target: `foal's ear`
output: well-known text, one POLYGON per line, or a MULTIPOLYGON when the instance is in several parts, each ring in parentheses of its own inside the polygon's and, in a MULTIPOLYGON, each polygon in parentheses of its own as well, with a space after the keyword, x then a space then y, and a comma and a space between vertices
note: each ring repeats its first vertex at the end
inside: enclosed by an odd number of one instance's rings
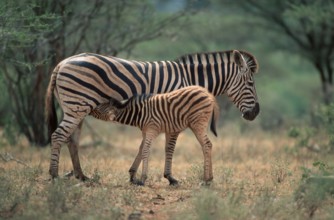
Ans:
POLYGON ((242 68, 246 68, 247 66, 247 64, 244 58, 241 53, 237 50, 233 50, 232 55, 233 59, 234 57, 234 62, 239 66, 242 68))

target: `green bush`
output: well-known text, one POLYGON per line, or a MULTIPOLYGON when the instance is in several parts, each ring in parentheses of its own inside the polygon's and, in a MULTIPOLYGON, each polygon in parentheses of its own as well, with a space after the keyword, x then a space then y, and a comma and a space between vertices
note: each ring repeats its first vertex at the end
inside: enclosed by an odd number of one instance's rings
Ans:
POLYGON ((321 105, 316 108, 311 114, 311 118, 310 123, 303 126, 297 127, 291 127, 288 131, 288 136, 297 140, 297 141, 294 147, 298 149, 306 148, 315 152, 330 153, 334 153, 334 103, 328 105, 321 105))
POLYGON ((303 172, 301 182, 299 186, 295 192, 295 200, 297 201, 298 207, 306 212, 309 217, 313 216, 316 210, 317 210, 329 199, 334 197, 334 166, 331 166, 321 161, 317 161, 313 163, 313 167, 317 169, 314 171, 308 168, 302 168, 303 172))

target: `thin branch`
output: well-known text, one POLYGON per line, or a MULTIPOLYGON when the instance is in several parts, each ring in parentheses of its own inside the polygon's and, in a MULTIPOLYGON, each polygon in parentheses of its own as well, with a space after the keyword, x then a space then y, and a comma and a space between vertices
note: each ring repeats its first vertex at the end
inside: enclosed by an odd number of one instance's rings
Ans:
MULTIPOLYGON (((279 15, 274 12, 269 10, 269 7, 262 6, 261 4, 256 1, 252 0, 248 0, 250 1, 245 1, 245 3, 254 8, 259 12, 255 13, 249 12, 255 15, 263 18, 266 20, 270 20, 278 26, 283 31, 303 49, 306 50, 308 49, 307 45, 300 39, 298 37, 299 35, 292 30, 285 22, 282 15, 279 15)), ((281 12, 284 10, 278 10, 281 12)))
POLYGON ((13 157, 10 153, 6 152, 7 153, 0 153, 0 157, 1 157, 3 161, 7 162, 12 161, 14 161, 20 164, 30 168, 30 166, 24 162, 20 160, 13 157))
POLYGON ((72 50, 72 54, 75 54, 78 50, 82 43, 86 35, 86 33, 91 24, 93 18, 95 14, 99 11, 102 6, 102 5, 99 0, 96 0, 94 4, 94 6, 90 13, 83 18, 85 18, 85 22, 84 25, 80 25, 82 28, 80 36, 77 42, 73 48, 72 50))

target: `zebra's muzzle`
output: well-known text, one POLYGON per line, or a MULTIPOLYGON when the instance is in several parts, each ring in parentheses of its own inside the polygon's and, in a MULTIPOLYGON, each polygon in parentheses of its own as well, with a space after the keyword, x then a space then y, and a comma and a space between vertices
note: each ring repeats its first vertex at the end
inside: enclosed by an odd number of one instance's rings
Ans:
POLYGON ((260 112, 260 108, 259 103, 256 103, 254 107, 250 110, 243 113, 243 118, 250 121, 254 120, 259 113, 260 112))

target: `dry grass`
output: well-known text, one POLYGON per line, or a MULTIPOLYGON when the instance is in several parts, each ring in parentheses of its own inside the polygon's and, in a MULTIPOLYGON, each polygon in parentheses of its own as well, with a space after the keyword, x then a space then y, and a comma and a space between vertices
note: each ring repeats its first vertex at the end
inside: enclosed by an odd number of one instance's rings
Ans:
MULTIPOLYGON (((177 187, 171 187, 163 177, 164 143, 163 134, 155 142, 151 149, 149 177, 144 187, 131 186, 128 181, 128 170, 137 152, 141 139, 141 133, 136 129, 90 121, 90 126, 96 128, 96 135, 92 138, 92 132, 87 129, 84 130, 79 153, 84 172, 94 180, 84 184, 75 179, 59 179, 53 183, 49 179, 48 171, 49 159, 49 148, 41 149, 30 147, 22 139, 19 146, 7 146, 3 141, 0 150, 3 159, 0 158, 0 218, 13 217, 17 219, 37 218, 52 219, 60 218, 73 219, 211 219, 301 219, 309 218, 320 219, 329 219, 334 217, 332 209, 333 198, 327 199, 317 206, 312 217, 305 207, 298 206, 294 195, 300 184, 303 171, 301 167, 311 168, 314 161, 320 160, 331 164, 333 155, 323 155, 302 150, 292 155, 289 149, 294 145, 284 132, 273 134, 251 131, 241 134, 237 127, 226 126, 218 132, 219 138, 210 135, 213 145, 213 154, 214 182, 209 186, 201 186, 203 157, 200 147, 192 133, 188 131, 181 134, 177 143, 173 164, 174 176, 182 183, 177 187)), ((67 148, 63 147, 61 154, 59 170, 60 175, 70 171, 72 167, 67 148)))

